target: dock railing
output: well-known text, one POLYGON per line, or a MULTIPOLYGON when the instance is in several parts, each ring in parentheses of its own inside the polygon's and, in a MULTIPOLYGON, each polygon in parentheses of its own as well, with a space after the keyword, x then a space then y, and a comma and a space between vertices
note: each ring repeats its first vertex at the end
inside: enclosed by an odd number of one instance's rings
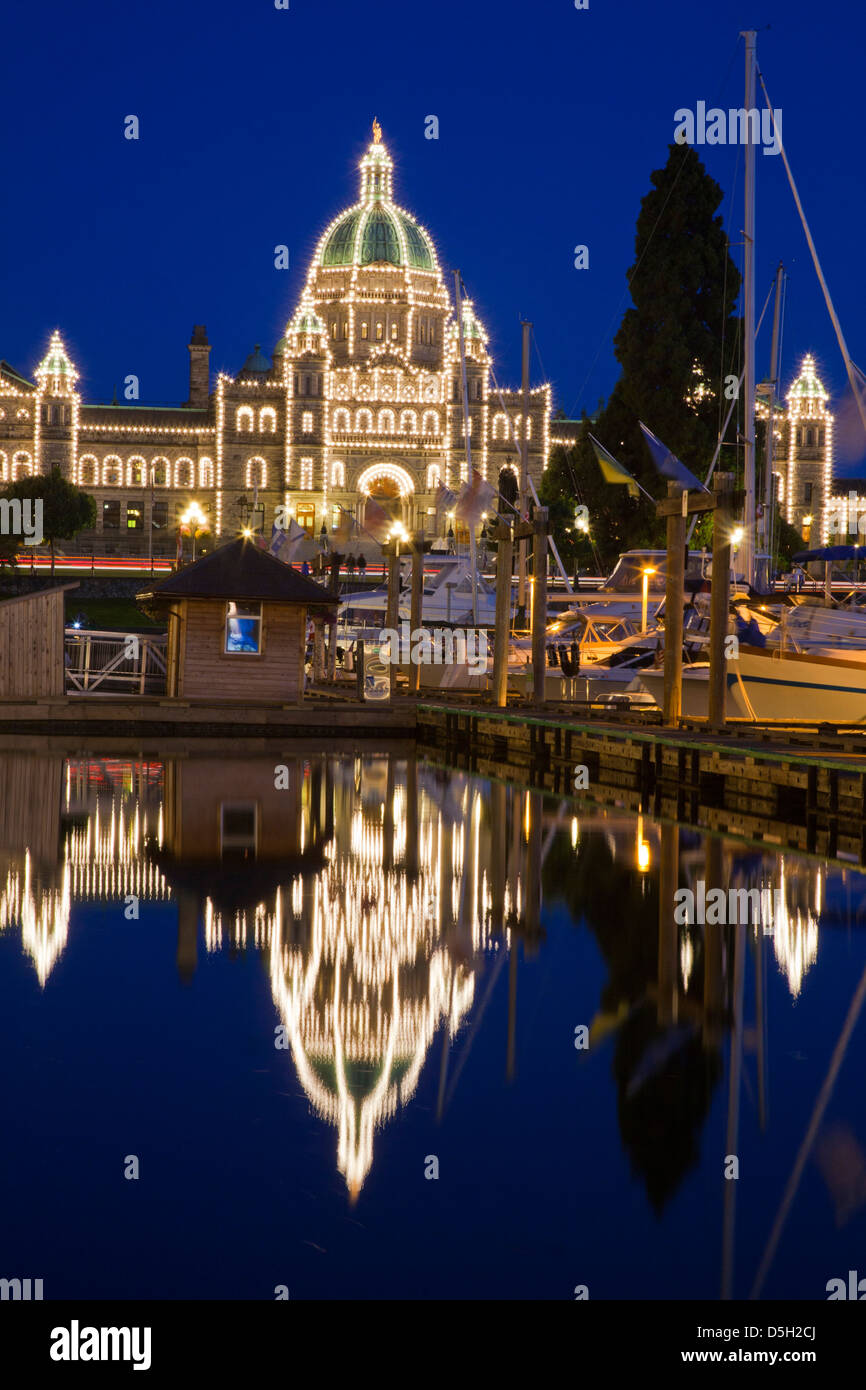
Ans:
POLYGON ((166 693, 166 652, 167 636, 162 634, 123 633, 66 627, 65 635, 66 690, 68 694, 94 693, 107 694, 129 693, 142 695, 166 693))

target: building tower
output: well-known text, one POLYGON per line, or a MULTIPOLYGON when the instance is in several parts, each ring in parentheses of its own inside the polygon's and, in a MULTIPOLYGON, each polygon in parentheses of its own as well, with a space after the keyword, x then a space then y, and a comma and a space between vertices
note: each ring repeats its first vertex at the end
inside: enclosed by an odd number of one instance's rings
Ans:
POLYGON ((185 405, 194 409, 207 409, 209 396, 209 355, 211 351, 205 325, 194 325, 188 349, 190 355, 189 398, 185 405))
POLYGON ((830 499, 832 475, 832 432, 833 418, 826 409, 828 394, 816 374, 814 357, 809 353, 803 359, 799 375, 787 394, 788 457, 785 478, 784 503, 786 519, 812 544, 826 544, 829 527, 827 508, 830 499))
POLYGON ((36 371, 36 397, 34 415, 34 457, 31 471, 36 474, 49 474, 56 466, 67 479, 76 481, 77 442, 79 426, 80 397, 76 389, 78 374, 69 357, 59 333, 56 329, 51 338, 47 352, 36 371))

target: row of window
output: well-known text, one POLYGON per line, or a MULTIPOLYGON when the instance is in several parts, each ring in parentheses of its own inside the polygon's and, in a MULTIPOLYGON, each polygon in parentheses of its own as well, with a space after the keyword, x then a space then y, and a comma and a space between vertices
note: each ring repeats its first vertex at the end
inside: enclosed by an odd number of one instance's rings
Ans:
MULTIPOLYGON (((396 415, 392 409, 381 409, 378 414, 375 432, 381 435, 390 435, 396 432, 396 415)), ((438 412, 432 410, 424 412, 421 421, 421 435, 426 436, 438 436, 441 432, 441 424, 438 412)), ((372 411, 366 408, 356 411, 354 433, 374 433, 374 419, 372 411)), ((345 433, 352 432, 351 413, 346 409, 341 407, 334 410, 332 426, 335 433, 345 433)), ((416 412, 411 410, 403 410, 399 418, 399 433, 404 434, 418 434, 418 417, 416 412)))
MULTIPOLYGON (((173 487, 188 490, 214 488, 214 466, 210 459, 199 460, 197 482, 195 464, 192 459, 182 458, 175 461, 173 468, 167 458, 155 457, 150 466, 151 481, 148 485, 148 465, 142 457, 132 457, 124 464, 118 456, 110 456, 101 462, 92 455, 83 455, 79 461, 77 483, 83 487, 147 487, 173 487)), ((31 455, 23 451, 16 453, 10 466, 6 454, 0 451, 0 482, 6 482, 33 472, 31 455)), ((243 485, 248 489, 267 489, 269 482, 268 462, 258 455, 246 460, 243 485)), ((299 461, 298 484, 301 490, 311 491, 314 486, 314 459, 303 456, 299 461)), ((335 459, 330 466, 330 487, 343 490, 346 485, 345 462, 335 459)), ((434 492, 441 482, 441 466, 434 463, 428 466, 426 473, 427 491, 434 492)), ((272 487, 284 486, 282 475, 271 479, 272 487)), ((109 508, 119 507, 121 503, 112 501, 102 505, 109 508)), ((153 507, 167 507, 168 503, 154 501, 153 507)), ((184 503, 177 501, 175 509, 181 509, 184 503)))
MULTIPOLYGON (((252 407, 242 406, 237 409, 236 416, 236 431, 241 432, 253 432, 255 428, 255 413, 252 407)), ((277 423, 277 416, 274 407, 264 407, 259 410, 258 427, 258 432, 276 433, 277 423)))
MULTIPOLYGON (((811 427, 798 427, 796 431, 796 445, 808 448, 815 447, 815 430, 811 427)), ((822 427, 817 429, 817 447, 822 448, 825 442, 825 429, 822 427)))
POLYGON ((41 420, 43 424, 60 425, 60 424, 69 425, 72 419, 72 405, 63 405, 56 403, 49 405, 44 403, 41 407, 41 420))

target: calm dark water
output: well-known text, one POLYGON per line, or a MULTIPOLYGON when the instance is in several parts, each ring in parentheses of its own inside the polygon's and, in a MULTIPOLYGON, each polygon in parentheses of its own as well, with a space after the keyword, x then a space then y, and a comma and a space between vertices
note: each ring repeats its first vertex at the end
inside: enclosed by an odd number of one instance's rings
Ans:
POLYGON ((280 1284, 295 1298, 571 1298, 580 1284, 595 1298, 748 1296, 825 1299, 827 1280, 866 1269, 866 1021, 859 1010, 866 956, 866 881, 856 869, 772 853, 634 817, 387 757, 197 758, 146 762, 93 756, 74 760, 0 753, 0 1027, 4 1126, 0 1155, 0 1277, 43 1278, 45 1297, 271 1298, 280 1284), (698 884, 778 889, 774 922, 725 928, 674 924, 670 888, 698 884), (739 1158, 739 1180, 724 1180, 727 1154, 739 1158))

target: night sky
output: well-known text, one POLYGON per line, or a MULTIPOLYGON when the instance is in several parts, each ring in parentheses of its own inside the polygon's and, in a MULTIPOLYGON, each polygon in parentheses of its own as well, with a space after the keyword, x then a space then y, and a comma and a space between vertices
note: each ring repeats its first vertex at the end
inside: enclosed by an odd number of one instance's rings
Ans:
MULTIPOLYGON (((700 4, 669 0, 591 0, 587 12, 564 0, 518 5, 486 1, 292 0, 286 12, 267 0, 233 4, 154 0, 145 5, 6 1, 1 52, 5 214, 0 221, 0 356, 30 375, 57 325, 81 373, 85 400, 108 400, 129 372, 140 376, 142 402, 180 403, 187 396, 188 342, 193 323, 207 324, 213 369, 237 370, 257 341, 269 353, 297 303, 311 252, 326 222, 357 198, 357 165, 376 115, 395 163, 395 197, 432 232, 444 271, 458 266, 489 332, 500 382, 519 382, 520 317, 532 318, 538 339, 532 378, 553 380, 556 403, 570 414, 594 408, 619 375, 612 342, 626 304, 636 216, 652 170, 664 164, 678 106, 743 104, 743 25, 759 28, 758 57, 775 106, 782 108, 784 138, 854 360, 866 369, 862 98, 866 13, 846 0, 700 4), (289 246, 291 269, 274 269, 274 245, 289 246), (124 117, 139 116, 140 140, 124 139, 124 117), (589 246, 589 270, 574 269, 576 244, 589 246), (439 116, 439 140, 424 139, 425 116, 439 116)), ((758 313, 780 258, 790 273, 784 340, 784 385, 803 352, 814 351, 826 386, 836 395, 846 376, 779 158, 758 154, 758 313)), ((721 209, 734 242, 742 226, 742 149, 705 146, 699 153, 726 193, 721 209)), ((770 314, 758 345, 758 377, 768 372, 770 314)), ((852 471, 862 450, 842 448, 839 471, 852 471)))

